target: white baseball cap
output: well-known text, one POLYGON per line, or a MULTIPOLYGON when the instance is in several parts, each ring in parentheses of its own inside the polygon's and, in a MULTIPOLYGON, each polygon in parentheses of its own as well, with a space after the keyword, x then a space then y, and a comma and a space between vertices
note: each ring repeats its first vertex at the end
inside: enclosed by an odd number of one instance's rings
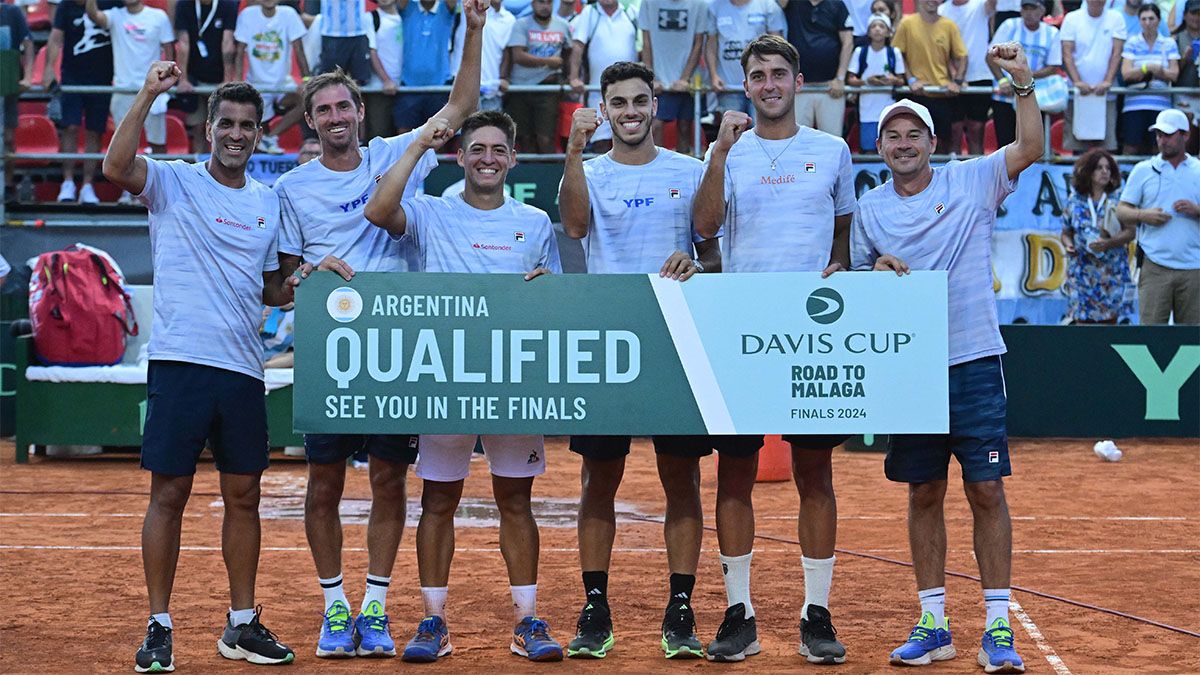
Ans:
POLYGON ((1152 131, 1160 131, 1165 134, 1172 134, 1181 131, 1185 131, 1189 129, 1189 122, 1186 115, 1181 111, 1177 109, 1167 109, 1158 113, 1155 124, 1147 128, 1152 131))
POLYGON ((935 136, 934 124, 929 111, 925 106, 907 99, 900 99, 884 108, 880 115, 878 129, 881 133, 890 120, 897 115, 904 114, 912 114, 919 118, 927 127, 931 136, 935 136))
POLYGON ((879 22, 883 23, 888 30, 890 31, 892 27, 892 21, 886 14, 877 13, 870 15, 867 25, 868 29, 872 23, 879 22))

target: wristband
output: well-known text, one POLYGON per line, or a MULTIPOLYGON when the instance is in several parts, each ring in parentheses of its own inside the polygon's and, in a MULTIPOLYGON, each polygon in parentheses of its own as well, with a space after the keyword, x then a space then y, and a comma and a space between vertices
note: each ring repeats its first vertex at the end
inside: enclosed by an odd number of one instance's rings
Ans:
POLYGON ((1144 63, 1143 63, 1140 68, 1140 69, 1143 75, 1148 74, 1148 65, 1144 63))
POLYGON ((1010 81, 1008 77, 1004 76, 1005 77, 1001 77, 998 81, 999 85, 1010 81))
POLYGON ((907 81, 910 86, 915 83, 917 82, 917 78, 915 77, 909 77, 907 81))
POLYGON ((698 259, 693 259, 692 263, 697 273, 704 273, 705 269, 703 263, 698 259))

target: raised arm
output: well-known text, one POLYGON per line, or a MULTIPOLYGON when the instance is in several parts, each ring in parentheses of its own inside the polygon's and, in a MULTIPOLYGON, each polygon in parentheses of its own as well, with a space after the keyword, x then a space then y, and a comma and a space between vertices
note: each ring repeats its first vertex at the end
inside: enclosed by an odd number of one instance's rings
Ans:
POLYGON ((413 171, 426 150, 438 148, 454 135, 455 130, 445 118, 435 117, 427 121, 417 136, 393 166, 383 175, 365 208, 364 215, 373 224, 384 229, 396 237, 403 235, 407 226, 407 219, 401 203, 405 190, 413 171))
POLYGON ((583 165, 582 154, 589 140, 601 123, 596 108, 583 107, 576 110, 573 115, 571 132, 568 141, 564 166, 564 173, 560 187, 559 200, 560 213, 564 231, 570 238, 579 239, 586 236, 591 219, 590 200, 583 165))
POLYGON ((104 30, 108 30, 110 26, 107 15, 98 8, 97 0, 86 0, 85 9, 86 14, 97 27, 104 30))
POLYGON ((1032 90, 1034 80, 1022 48, 1016 41, 994 45, 989 48, 989 57, 994 64, 1008 73, 1016 95, 1016 140, 1004 148, 1007 172, 1010 180, 1015 180, 1019 174, 1042 156, 1044 148, 1042 115, 1032 90))
POLYGON ((486 20, 486 12, 489 5, 488 0, 463 0, 463 16, 467 26, 465 34, 462 62, 453 83, 448 102, 434 117, 444 119, 451 128, 459 128, 466 117, 478 108, 480 89, 481 48, 483 27, 486 20))
POLYGON ((693 203, 693 222, 697 234, 706 239, 715 238, 725 218, 726 205, 725 188, 725 174, 727 157, 732 147, 744 131, 750 127, 751 121, 749 116, 739 111, 728 111, 723 116, 717 139, 710 148, 706 167, 693 203))
POLYGON ((133 105, 117 127, 102 165, 103 174, 109 180, 132 194, 137 195, 144 191, 148 171, 145 159, 137 155, 141 132, 151 106, 157 96, 175 86, 182 76, 182 72, 175 62, 157 61, 151 65, 142 88, 135 96, 133 105))

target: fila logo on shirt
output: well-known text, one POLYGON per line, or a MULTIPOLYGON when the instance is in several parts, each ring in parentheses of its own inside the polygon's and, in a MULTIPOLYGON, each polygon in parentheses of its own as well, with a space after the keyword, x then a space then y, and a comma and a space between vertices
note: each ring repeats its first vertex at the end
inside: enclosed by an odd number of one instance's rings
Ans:
POLYGON ((670 199, 681 199, 682 197, 681 190, 677 188, 669 188, 669 195, 670 199))
POLYGON ((938 202, 934 208, 935 214, 939 215, 942 214, 945 209, 945 204, 942 202, 938 202))
POLYGON ((805 173, 816 173, 815 163, 811 162, 806 162, 804 165, 804 169, 805 173))
POLYGON ((515 241, 520 242, 525 242, 525 236, 523 232, 519 232, 514 232, 514 237, 515 241))
POLYGON ((264 217, 260 216, 257 219, 257 225, 259 229, 266 229, 266 222, 264 217))

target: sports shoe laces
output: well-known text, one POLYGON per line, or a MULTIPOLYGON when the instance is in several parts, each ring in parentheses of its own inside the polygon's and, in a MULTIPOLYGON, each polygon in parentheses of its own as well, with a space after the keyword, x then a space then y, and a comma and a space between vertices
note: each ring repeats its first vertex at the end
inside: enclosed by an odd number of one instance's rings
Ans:
POLYGON ((693 614, 686 604, 679 603, 673 604, 667 609, 665 621, 666 626, 670 630, 682 632, 690 632, 694 624, 693 614))
POLYGON ((836 640, 836 630, 829 619, 821 617, 814 620, 807 620, 805 626, 808 632, 814 637, 823 640, 836 640))
POLYGON ((935 630, 918 625, 913 627, 913 629, 908 640, 910 642, 922 642, 933 637, 935 634, 935 630))
POLYGON ((363 620, 367 627, 373 630, 383 631, 387 629, 388 619, 386 615, 363 615, 363 620))
POLYGON ((262 609, 262 605, 257 605, 254 618, 246 625, 250 636, 262 641, 278 642, 277 636, 262 624, 260 620, 262 609))
POLYGON ((171 630, 163 626, 156 621, 152 621, 148 627, 147 635, 144 642, 144 648, 150 651, 166 647, 168 641, 170 636, 171 630))
POLYGON ((728 618, 721 624, 718 630, 716 638, 718 640, 727 639, 742 632, 749 623, 745 620, 739 620, 728 618))
POLYGON ((423 641, 431 641, 436 639, 437 630, 436 629, 436 621, 434 617, 429 617, 422 620, 418 626, 416 638, 423 641))
POLYGON ((336 633, 348 630, 350 629, 351 619, 349 613, 345 611, 327 612, 324 617, 329 627, 330 633, 336 633))
POLYGON ((588 630, 593 631, 600 632, 601 628, 595 625, 603 621, 603 610, 593 604, 589 603, 582 612, 577 622, 577 633, 581 634, 588 630))
POLYGON ((536 618, 531 620, 529 627, 529 631, 532 637, 537 640, 542 640, 549 641, 550 639, 548 632, 548 624, 544 621, 536 618))
POLYGON ((1004 648, 1012 648, 1014 637, 1013 633, 1009 627, 1001 626, 988 631, 989 635, 996 646, 1004 648))

